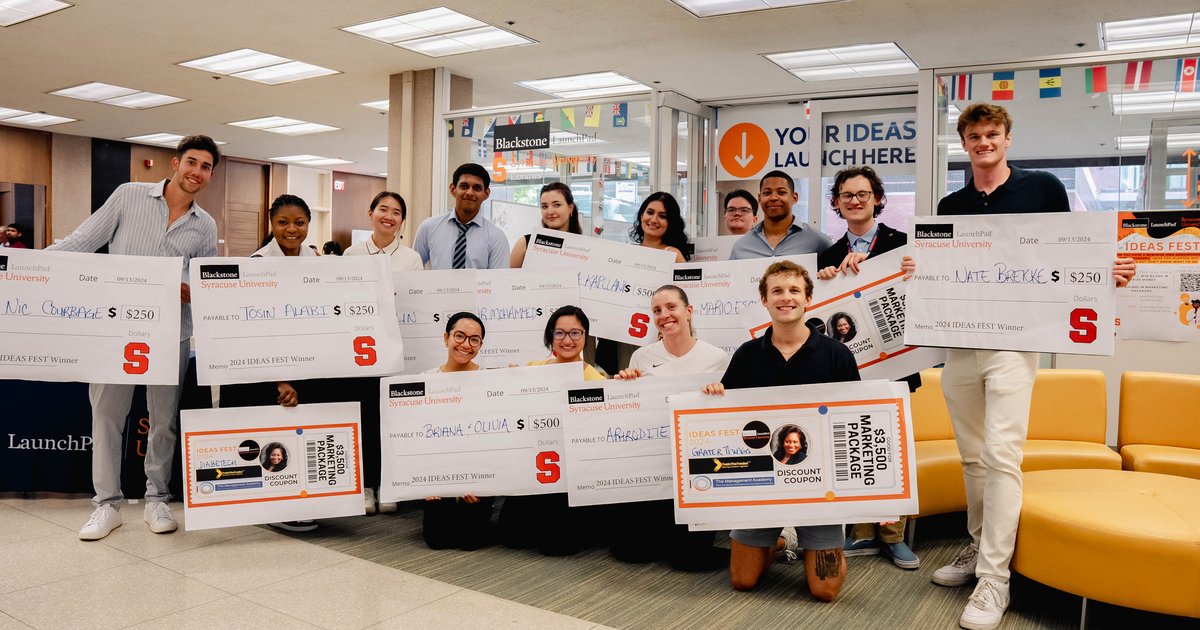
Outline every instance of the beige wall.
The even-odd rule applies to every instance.
[[[370,203],[376,194],[385,190],[386,182],[384,178],[334,171],[333,176],[334,183],[340,181],[345,182],[345,190],[332,190],[331,218],[332,222],[332,240],[336,240],[345,248],[350,247],[352,229],[372,229],[368,214]],[[405,239],[406,244],[411,245],[411,239]]]
[[[49,242],[66,237],[91,214],[91,138],[54,133],[52,139],[51,178],[54,184],[50,189],[50,205],[53,209],[50,219]]]

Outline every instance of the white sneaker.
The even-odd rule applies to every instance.
[[[376,496],[373,488],[364,488],[364,494],[365,514],[370,515],[376,513]]]
[[[397,512],[398,508],[398,502],[380,502],[378,505],[378,511],[381,513],[393,513]]]
[[[116,528],[122,525],[122,519],[117,508],[112,505],[106,504],[95,509],[86,523],[79,532],[79,539],[84,540],[99,540],[107,536]]]
[[[1003,615],[1010,602],[1009,591],[1009,584],[989,577],[983,577],[978,582],[960,618],[960,627],[972,630],[993,630],[1000,625]]]
[[[155,533],[168,533],[176,531],[178,526],[174,517],[169,507],[165,502],[156,501],[146,502],[144,510],[144,520],[148,525],[150,530]]]
[[[952,587],[965,585],[975,578],[978,553],[978,547],[972,543],[962,550],[949,565],[944,566],[935,571],[932,577],[932,582],[939,585]]]
[[[794,527],[786,527],[781,530],[780,536],[784,539],[785,543],[784,549],[775,554],[775,560],[780,563],[789,564],[797,560],[798,556],[798,537]]]

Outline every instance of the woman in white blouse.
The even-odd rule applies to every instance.
[[[367,240],[351,246],[343,252],[345,256],[369,255],[385,255],[390,257],[392,271],[412,271],[424,269],[421,258],[415,251],[401,243],[399,234],[403,227],[407,214],[406,203],[397,192],[383,191],[374,197],[368,213],[373,229],[372,235]]]

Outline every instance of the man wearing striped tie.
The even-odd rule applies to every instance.
[[[486,219],[479,215],[482,203],[490,196],[490,177],[486,169],[476,163],[466,163],[456,169],[449,190],[455,201],[454,212],[432,217],[421,224],[414,239],[413,248],[420,256],[428,269],[492,269],[509,267],[509,248],[507,239],[502,230]]]
[[[110,253],[119,255],[183,257],[179,385],[153,385],[146,387],[150,423],[144,467],[147,480],[145,498],[144,519],[153,533],[170,533],[178,528],[167,502],[170,497],[168,488],[178,436],[176,427],[180,395],[189,357],[192,328],[189,287],[187,281],[190,258],[216,256],[217,234],[215,221],[195,203],[195,197],[208,183],[221,155],[212,138],[198,135],[184,138],[178,146],[171,178],[155,183],[127,183],[118,187],[100,208],[62,241],[46,249],[92,253],[107,245]],[[78,534],[82,540],[99,540],[123,523],[119,511],[122,499],[121,470],[124,448],[122,437],[135,386],[122,384],[91,384],[88,391],[92,407],[94,512]]]

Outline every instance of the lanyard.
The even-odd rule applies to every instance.
[[[867,254],[874,250],[873,249],[875,245],[878,238],[878,230],[868,246]],[[848,253],[855,253],[852,245],[849,238],[849,234],[848,232],[847,241]]]

